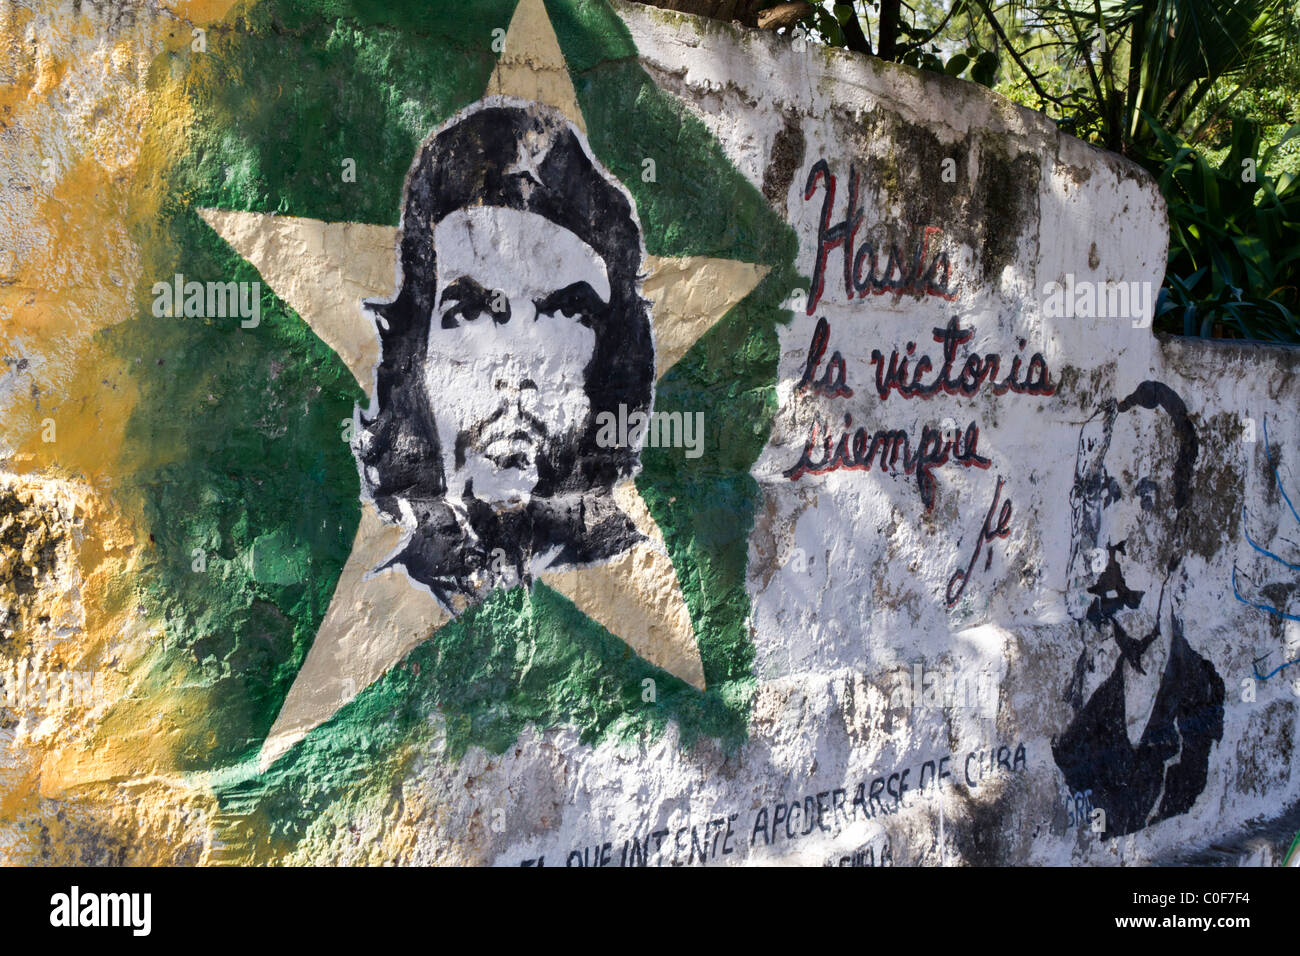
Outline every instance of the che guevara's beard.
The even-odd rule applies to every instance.
[[[1108,548],[1109,554],[1108,564],[1095,583],[1086,590],[1095,596],[1087,611],[1086,619],[1101,630],[1109,623],[1114,638],[1123,656],[1138,673],[1146,674],[1141,662],[1142,655],[1159,634],[1159,613],[1150,632],[1141,639],[1132,638],[1116,619],[1115,615],[1124,609],[1136,610],[1141,604],[1146,592],[1131,590],[1126,584],[1121,567],[1115,557],[1117,553],[1124,553],[1125,543],[1121,542]]]
[[[455,464],[458,469],[465,466],[468,451],[472,449],[499,469],[532,470],[547,452],[550,441],[549,431],[543,421],[520,407],[516,401],[506,401],[492,414],[457,434],[454,452]]]
[[[1094,598],[1089,607],[1086,619],[1099,627],[1104,620],[1112,619],[1115,614],[1124,609],[1138,609],[1146,592],[1132,590],[1127,587],[1122,570],[1115,555],[1125,553],[1125,541],[1120,544],[1108,546],[1108,563],[1097,579],[1095,583],[1086,589]]]

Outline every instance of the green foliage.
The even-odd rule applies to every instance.
[[[1067,93],[1052,105],[1062,112],[1066,130],[1141,160],[1154,144],[1153,134],[1140,115],[1149,113],[1163,129],[1184,130],[1215,86],[1238,88],[1252,80],[1254,72],[1279,55],[1291,32],[1290,0],[1053,0],[1038,9],[1045,31],[1054,38],[1044,50],[1051,53],[1055,66],[1065,65],[1073,81]]]
[[[1300,304],[1297,300],[1300,215],[1300,140],[1293,125],[1300,121],[1300,22],[1294,0],[1044,0],[1028,6],[1020,0],[921,0],[909,10],[912,23],[899,22],[895,60],[918,68],[974,79],[1044,113],[1064,131],[1132,158],[1156,175],[1170,209],[1170,251],[1166,282],[1158,301],[1156,328],[1186,334],[1238,336],[1300,342]],[[879,11],[877,38],[886,26],[886,0],[869,3],[839,3],[810,17],[811,30],[826,43],[854,48],[852,30],[858,24],[869,35],[873,11]],[[1245,160],[1257,161],[1253,179],[1242,175]]]
[[[1165,283],[1157,305],[1156,328],[1190,335],[1225,335],[1300,342],[1296,294],[1298,198],[1293,175],[1269,174],[1293,133],[1283,133],[1287,107],[1294,109],[1295,97],[1276,96],[1277,87],[1296,89],[1296,17],[1291,0],[1053,0],[1036,10],[1039,33],[1054,37],[1036,49],[1038,67],[1017,56],[1023,79],[1039,99],[1037,105],[1069,132],[1131,157],[1156,175],[1169,207],[1170,251]],[[1233,103],[1273,104],[1268,119],[1275,138],[1272,146],[1261,153],[1261,124],[1231,109]],[[1207,155],[1201,142],[1221,141],[1217,157]],[[1054,90],[1044,86],[1049,66],[1056,68]],[[1264,78],[1275,84],[1273,92],[1262,85]]]
[[[890,59],[916,68],[955,77],[964,77],[988,87],[993,87],[999,64],[998,52],[989,47],[978,29],[978,8],[967,0],[954,0],[950,4],[930,0],[904,7],[912,15],[910,24],[904,17],[886,22],[883,15],[876,18],[874,51],[891,47],[894,51]],[[861,36],[867,48],[858,52],[871,52],[872,11],[881,11],[881,1],[874,2],[837,3],[818,5],[803,24],[819,43],[835,47],[858,49],[853,37]]]
[[[1260,153],[1260,131],[1257,123],[1241,120],[1233,122],[1231,145],[1225,157],[1216,166],[1201,152],[1163,129],[1151,116],[1145,116],[1149,130],[1168,155],[1159,171],[1159,183],[1168,203],[1171,238],[1166,284],[1157,303],[1156,328],[1189,335],[1225,334],[1276,341],[1300,341],[1300,180],[1291,172],[1272,177],[1267,172],[1283,143],[1300,134],[1300,125],[1292,127],[1280,142]]]
[[[912,47],[900,58],[900,62],[921,69],[954,77],[961,77],[965,73],[968,80],[992,88],[998,67],[998,59],[996,53],[972,46],[949,57],[946,62],[941,58],[942,52],[938,45],[930,48]]]

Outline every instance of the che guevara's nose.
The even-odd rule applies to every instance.
[[[533,379],[525,377],[516,382],[512,380],[510,374],[504,373],[495,376],[494,387],[499,391],[513,391],[522,392],[526,390],[531,390],[536,391],[538,387]]]
[[[1084,620],[1092,598],[1087,589],[1093,582],[1095,576],[1090,576],[1089,549],[1081,546],[1076,552],[1067,571],[1067,585],[1065,599],[1068,615],[1075,620]]]

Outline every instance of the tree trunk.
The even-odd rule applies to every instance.
[[[682,13],[739,23],[745,26],[774,30],[790,26],[799,19],[813,12],[812,4],[802,1],[781,3],[766,9],[770,0],[637,0],[647,5]]]
[[[881,0],[878,39],[878,54],[881,59],[892,61],[897,57],[899,30],[901,20],[901,0]]]
[[[736,22],[753,27],[757,26],[757,7],[761,5],[762,0],[638,0],[646,5],[653,6],[668,10],[715,19]]]

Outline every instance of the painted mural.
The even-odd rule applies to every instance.
[[[846,865],[1175,863],[1211,845],[1275,863],[1260,844],[1300,797],[1290,766],[1297,714],[1293,473],[1296,351],[1158,340],[1149,328],[1168,243],[1160,193],[1144,173],[972,85],[615,0],[488,0],[467,4],[311,0],[75,4],[55,0],[3,10],[0,159],[11,187],[0,201],[0,402],[4,403],[0,512],[0,859],[15,863],[657,865],[788,863]]]
[[[1086,423],[1080,435],[1075,484],[1072,490],[1071,584],[1077,589],[1069,595],[1073,615],[1096,628],[1104,644],[1082,650],[1067,696],[1077,714],[1053,747],[1054,756],[1072,790],[1089,794],[1091,806],[1102,810],[1110,820],[1101,835],[1121,836],[1175,814],[1186,813],[1205,787],[1212,747],[1222,740],[1225,687],[1213,664],[1195,651],[1186,638],[1184,612],[1188,576],[1182,566],[1187,523],[1192,513],[1191,478],[1198,454],[1197,436],[1182,398],[1162,383],[1147,381],[1119,402],[1110,401]],[[1159,425],[1122,418],[1144,410],[1165,416],[1171,434],[1159,436]]]

